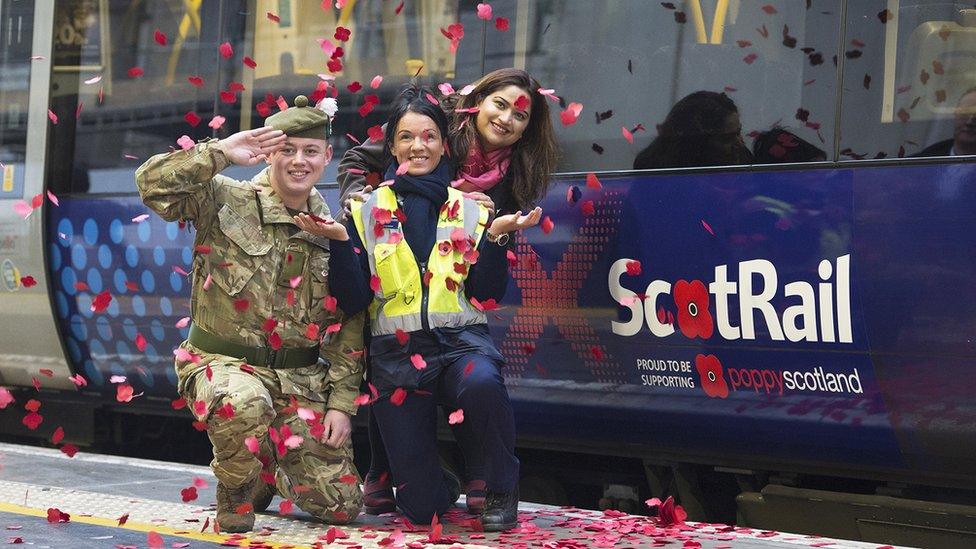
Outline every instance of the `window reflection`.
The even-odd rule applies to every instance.
[[[970,1],[931,2],[920,0],[903,0],[893,4],[894,12],[869,3],[849,2],[848,31],[847,35],[849,48],[845,56],[845,90],[841,149],[842,159],[964,155],[976,153],[969,143],[976,134],[967,114],[971,107],[968,91],[976,85],[976,11]]]
[[[50,105],[61,122],[52,128],[48,179],[54,192],[133,192],[131,171],[151,155],[177,147],[176,141],[184,134],[195,140],[222,136],[263,124],[264,118],[291,104],[297,94],[321,97],[339,95],[340,110],[334,123],[336,155],[366,137],[366,129],[387,119],[387,107],[399,88],[417,74],[431,82],[470,82],[481,76],[481,42],[475,12],[460,13],[458,0],[425,0],[405,3],[400,11],[392,2],[347,2],[341,10],[328,3],[293,0],[158,0],[135,2],[123,0],[68,0],[56,2],[56,35],[64,37],[56,46]],[[460,21],[469,29],[455,52],[440,30]],[[248,177],[255,168],[230,168],[229,176]],[[331,164],[322,181],[334,180],[336,163]],[[364,116],[359,109],[368,102],[375,106]],[[225,121],[218,127],[209,124],[218,114]],[[336,31],[341,26],[349,35]]]
[[[511,32],[489,34],[503,41],[507,57],[490,40],[486,47],[488,68],[524,62],[525,69],[566,101],[583,103],[584,111],[574,126],[564,126],[556,121],[562,152],[561,171],[631,169],[642,152],[660,135],[658,130],[683,98],[700,91],[725,95],[735,104],[742,128],[740,145],[723,113],[711,120],[703,111],[696,120],[712,137],[714,151],[672,151],[654,167],[721,165],[750,162],[752,139],[778,126],[793,124],[798,137],[824,150],[832,151],[836,72],[832,57],[837,46],[841,12],[837,1],[706,0],[663,3],[634,0],[596,4],[583,0],[545,0],[525,3],[509,0],[491,3],[495,12],[514,17]],[[623,128],[632,133],[633,143],[628,142]],[[720,145],[721,134],[728,134],[728,143]]]
[[[0,166],[0,198],[22,198],[27,129],[28,103],[28,90],[31,62],[32,29],[33,25],[32,8],[27,2],[5,2],[0,5]]]

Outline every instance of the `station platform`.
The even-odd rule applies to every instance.
[[[438,547],[532,547],[551,548],[672,547],[717,549],[810,547],[879,549],[877,544],[698,523],[663,528],[647,517],[524,503],[520,505],[520,526],[510,532],[490,534],[477,531],[477,521],[463,511],[463,506],[446,514],[440,534],[432,533],[428,526],[410,526],[394,514],[375,517],[363,514],[353,523],[338,528],[317,522],[296,508],[288,514],[279,513],[280,497],[273,501],[268,512],[258,514],[255,531],[240,536],[214,532],[216,481],[207,467],[78,452],[72,459],[57,450],[0,443],[0,544],[23,544],[38,548],[175,548],[240,547],[284,549]]]

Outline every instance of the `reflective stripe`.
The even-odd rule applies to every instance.
[[[380,187],[363,203],[353,202],[352,212],[355,225],[367,253],[371,274],[380,278],[380,286],[370,306],[371,330],[373,335],[391,335],[399,329],[409,332],[423,329],[421,301],[425,290],[417,262],[403,236],[402,229],[394,214],[390,223],[381,226],[382,234],[377,235],[378,223],[375,213],[385,209],[394,212],[399,208],[396,195],[390,187]],[[455,272],[455,264],[470,266],[454,248],[442,256],[439,247],[442,243],[451,243],[452,232],[460,228],[474,250],[482,238],[489,211],[474,201],[463,197],[463,192],[448,188],[448,198],[438,218],[435,243],[427,262],[430,279],[428,288],[428,324],[430,328],[453,327],[487,323],[486,315],[472,306],[464,295],[464,282],[468,275]],[[454,290],[449,289],[447,279],[454,280]],[[450,215],[452,209],[456,210],[454,216]]]

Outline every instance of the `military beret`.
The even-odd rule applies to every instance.
[[[266,125],[282,131],[288,136],[304,138],[327,139],[330,134],[331,120],[326,112],[313,106],[310,107],[308,97],[299,94],[295,99],[293,107],[277,113],[264,120]]]

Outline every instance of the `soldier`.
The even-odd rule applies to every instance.
[[[263,511],[273,495],[271,481],[279,493],[312,515],[328,523],[347,523],[358,516],[362,500],[360,479],[353,463],[350,416],[356,413],[355,399],[362,377],[363,315],[343,319],[329,295],[327,280],[329,240],[298,229],[292,216],[305,211],[328,219],[329,208],[314,187],[332,156],[329,116],[298,95],[295,106],[266,119],[267,126],[199,144],[188,150],[156,155],[136,170],[136,181],[144,203],[168,221],[191,220],[196,228],[191,299],[192,323],[187,340],[175,351],[179,390],[198,420],[205,423],[213,448],[212,468],[217,479],[217,520],[222,531],[239,533],[253,529],[255,507]],[[252,166],[264,161],[270,165],[249,181],[238,181],[218,173],[231,164]]]

